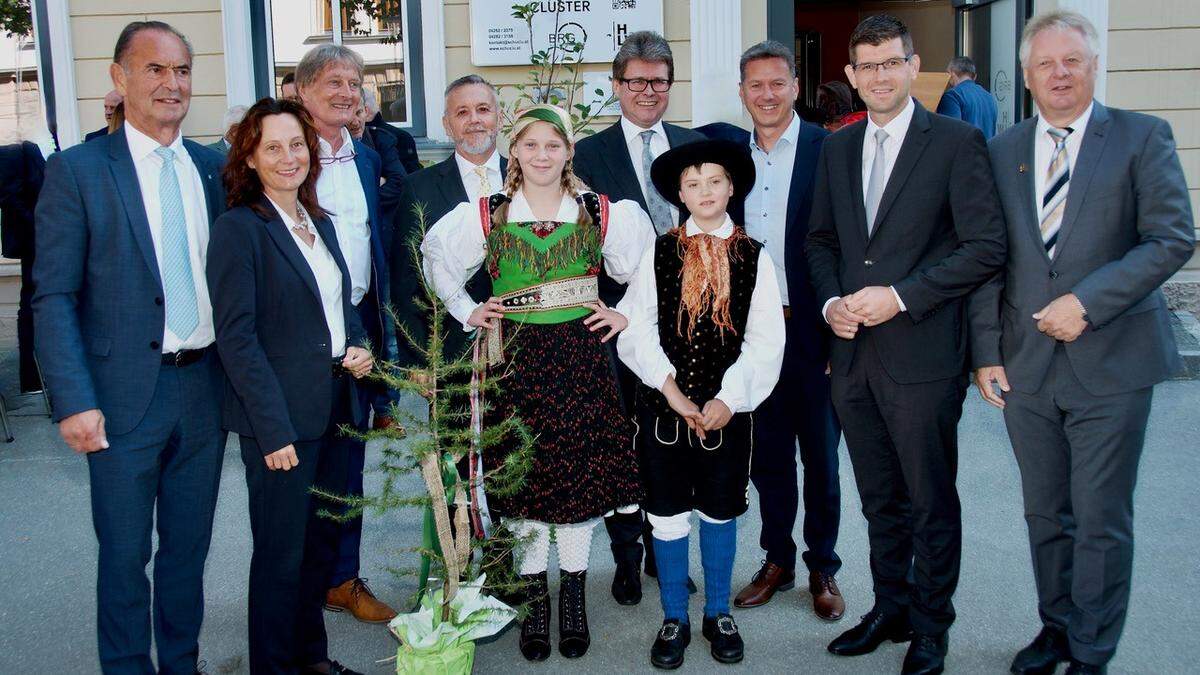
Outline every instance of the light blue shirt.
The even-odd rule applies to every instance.
[[[756,173],[755,185],[745,200],[745,226],[747,234],[763,244],[775,266],[775,275],[783,305],[789,305],[785,267],[785,237],[788,202],[797,143],[802,120],[793,112],[791,123],[769,153],[757,144],[755,132],[751,134],[749,146]]]

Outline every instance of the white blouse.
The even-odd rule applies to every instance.
[[[425,279],[445,304],[449,313],[462,324],[465,331],[475,330],[466,322],[478,305],[465,290],[465,284],[483,264],[486,256],[486,244],[478,202],[463,202],[437,221],[427,232],[421,244],[422,264]],[[633,275],[644,251],[654,248],[654,229],[649,217],[634,200],[621,200],[610,204],[607,232],[602,245],[602,256],[607,274],[619,283],[626,283]],[[522,192],[518,190],[509,206],[508,217],[509,222],[538,221]],[[579,204],[571,197],[564,194],[554,221],[573,222],[577,219]]]
[[[782,305],[773,262],[765,247],[760,249],[755,286],[753,291],[740,356],[724,373],[720,390],[716,396],[734,413],[750,412],[757,408],[773,390],[779,378],[783,358],[786,335]],[[668,377],[677,373],[659,342],[657,285],[654,264],[654,246],[646,250],[624,297],[616,309],[629,319],[629,327],[618,336],[617,349],[620,358],[642,382],[660,392]],[[725,224],[710,234],[724,239],[732,235],[735,226],[727,216]],[[685,225],[689,236],[702,232],[690,217]],[[702,408],[706,401],[694,401]]]
[[[282,219],[282,223],[292,237],[316,280],[327,326],[330,336],[331,357],[342,357],[346,350],[346,334],[342,292],[342,275],[336,261],[302,205],[297,204],[298,210],[305,215],[305,227],[314,237],[314,243],[311,248],[294,230],[298,225],[293,218],[268,197]]]

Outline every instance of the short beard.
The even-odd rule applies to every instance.
[[[488,136],[485,140],[475,145],[464,139],[457,144],[458,149],[462,152],[467,154],[478,155],[488,154],[495,149],[498,134],[493,134]]]

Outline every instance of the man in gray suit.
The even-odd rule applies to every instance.
[[[73,450],[87,457],[93,522],[98,541],[97,626],[100,669],[106,674],[197,673],[198,640],[204,611],[202,584],[225,446],[220,417],[222,374],[213,345],[215,332],[205,272],[209,227],[225,207],[220,155],[182,137],[180,129],[190,104],[192,49],[183,35],[164,22],[130,22],[117,40],[110,74],[125,103],[125,123],[112,133],[50,156],[35,216],[37,233],[33,304],[36,348],[62,438]],[[155,525],[159,534],[152,587],[146,576]],[[150,658],[152,624],[158,667]]]
[[[1181,365],[1160,286],[1188,260],[1194,248],[1193,221],[1185,181],[1169,125],[1161,119],[1102,106],[1092,98],[1098,66],[1096,30],[1084,17],[1067,11],[1034,16],[1025,29],[1020,53],[1026,81],[1039,112],[990,143],[991,160],[1009,231],[1009,257],[1004,271],[972,296],[970,317],[975,380],[985,400],[1002,409],[1021,475],[1042,631],[1012,662],[1013,673],[1052,673],[1060,661],[1071,661],[1067,673],[1102,673],[1116,649],[1128,605],[1133,551],[1133,495],[1154,386]]]

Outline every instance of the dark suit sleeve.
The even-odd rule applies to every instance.
[[[984,137],[978,129],[971,128],[968,137],[959,139],[949,178],[949,199],[952,218],[958,242],[954,250],[937,264],[914,272],[894,285],[912,320],[918,322],[930,315],[946,302],[966,295],[997,272],[1004,263],[1007,247],[1007,235]]]
[[[1175,147],[1173,136],[1168,123],[1158,119],[1143,143],[1144,149],[1132,175],[1137,205],[1137,229],[1140,241],[1121,258],[1096,269],[1077,284],[1073,291],[1087,311],[1090,323],[1097,328],[1103,327],[1164,283],[1190,259],[1194,246],[1194,227],[1187,186]]]
[[[972,370],[987,366],[997,366],[1002,365],[1000,346],[1001,333],[1000,310],[1000,299],[1004,288],[1005,272],[1001,270],[968,296],[967,315],[969,325],[970,357],[970,366]]]
[[[256,321],[256,253],[245,226],[238,219],[238,215],[232,212],[224,215],[214,223],[209,243],[206,274],[211,297],[217,348],[227,376],[246,414],[259,446],[266,456],[294,442],[298,438],[292,424],[281,386],[259,342]]]
[[[577,146],[577,151],[573,163],[573,170],[576,176],[591,189],[594,189],[593,183],[595,178],[593,169],[595,164],[595,154],[589,151],[591,143],[583,143],[588,139],[583,139]],[[587,137],[592,139],[595,135]]]
[[[818,306],[823,306],[829,299],[842,296],[839,275],[841,252],[831,197],[829,164],[830,144],[826,143],[822,148],[818,161],[805,251]]]
[[[88,221],[74,170],[61,154],[52,155],[47,165],[44,186],[35,212],[37,249],[33,272],[35,290],[31,303],[34,314],[36,351],[50,397],[55,421],[99,407],[94,385],[84,352],[83,339],[77,310],[87,268]]]
[[[395,138],[385,133],[378,133],[376,137],[376,149],[381,159],[381,171],[384,182],[379,189],[381,216],[387,224],[392,222],[403,188],[403,179],[408,173],[401,160]]]
[[[420,203],[410,180],[405,180],[395,216],[395,229],[389,254],[392,273],[390,279],[392,303],[399,323],[418,346],[423,346],[426,338],[426,330],[423,310],[415,303],[419,295],[423,299],[420,270],[417,265],[413,248],[414,242],[418,245],[423,234],[421,220],[415,210],[419,206],[423,209],[424,205]],[[397,341],[397,363],[402,367],[415,365],[423,361],[423,356],[404,334],[398,330]],[[425,228],[431,226],[433,222],[425,222]]]

